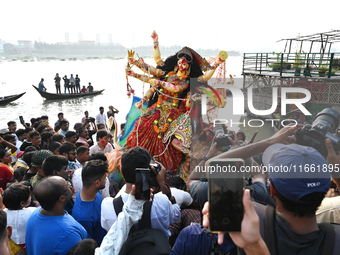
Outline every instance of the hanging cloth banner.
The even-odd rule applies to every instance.
[[[141,111],[137,108],[135,106],[136,103],[141,101],[141,98],[136,96],[133,96],[133,98],[131,108],[127,116],[126,124],[124,129],[125,131],[124,135],[120,137],[118,144],[123,147],[127,140],[127,138],[133,130],[135,125],[136,120],[141,116]],[[143,109],[146,110],[147,108],[147,102],[145,102],[143,106]]]

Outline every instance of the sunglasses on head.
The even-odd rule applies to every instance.
[[[192,57],[190,55],[183,53],[179,53],[178,56],[179,59],[185,57],[185,59],[188,61],[186,62],[191,62],[192,61]]]

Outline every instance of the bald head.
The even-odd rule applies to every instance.
[[[48,211],[52,210],[59,199],[59,197],[65,193],[65,189],[67,190],[68,186],[67,182],[62,177],[56,176],[52,176],[44,179],[38,183],[34,190],[34,194],[36,198],[44,210]]]

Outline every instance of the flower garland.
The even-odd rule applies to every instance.
[[[177,76],[176,74],[176,78],[173,80],[185,80],[188,76],[187,75]],[[167,77],[167,78],[176,73],[172,71],[168,73],[165,77]]]
[[[154,128],[155,133],[158,134],[157,138],[161,139],[162,137],[162,133],[165,133],[168,129],[170,124],[173,120],[174,112],[175,114],[175,110],[174,108],[178,106],[179,99],[178,98],[178,94],[174,92],[173,97],[173,102],[172,104],[173,108],[171,108],[170,113],[167,118],[167,123],[161,129],[159,126],[160,113],[161,113],[159,109],[157,109],[155,113]],[[178,80],[184,80],[189,76],[185,75],[181,76],[182,77],[177,76],[175,72],[173,71],[168,73],[165,77],[167,78],[171,76],[175,75],[175,78],[170,81],[176,85],[178,85]],[[161,94],[159,94],[157,105],[157,108],[160,108],[163,102],[163,88],[160,89]]]
[[[161,128],[158,126],[160,117],[160,111],[161,110],[157,109],[155,113],[154,127],[154,131],[158,134],[158,139],[162,138],[162,137],[161,133],[165,133],[169,127],[170,123],[173,121],[173,117],[175,112],[175,108],[171,108],[170,113],[167,118],[167,123]],[[163,100],[163,95],[159,95],[157,104],[157,108],[159,108],[161,107]],[[173,96],[174,97],[173,102],[173,107],[176,107],[179,100],[177,99],[178,95],[176,92]],[[163,89],[160,89],[160,92],[163,92]]]

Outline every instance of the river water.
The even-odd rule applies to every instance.
[[[18,128],[21,128],[18,116],[22,115],[27,123],[31,118],[48,115],[51,124],[57,121],[57,113],[63,112],[65,118],[69,120],[71,130],[76,122],[81,122],[85,110],[89,111],[89,115],[95,117],[99,112],[99,107],[103,105],[105,113],[108,109],[108,106],[112,105],[120,111],[116,116],[118,124],[125,122],[125,117],[128,113],[131,106],[132,98],[128,99],[126,92],[126,85],[125,68],[127,61],[124,59],[115,60],[107,59],[93,59],[89,60],[63,61],[58,60],[26,62],[19,61],[4,61],[0,62],[0,97],[26,92],[26,94],[19,99],[5,106],[0,106],[0,128],[7,128],[7,122],[12,120],[17,121]],[[42,77],[45,81],[44,84],[48,92],[55,93],[54,79],[56,72],[62,77],[78,74],[81,81],[81,85],[87,85],[90,81],[95,90],[105,89],[103,94],[91,97],[85,98],[62,100],[47,100],[41,97],[31,85],[37,85]],[[243,127],[243,124],[239,125],[233,125],[231,129],[237,131],[245,131],[248,141],[256,130],[260,130],[256,140],[263,139],[274,133],[269,122],[262,127],[258,128]],[[237,57],[229,57],[227,60],[227,73],[233,75],[237,78],[241,78],[242,66],[242,56]],[[143,83],[130,77],[129,82],[135,91],[135,95],[141,97],[143,94]],[[232,111],[230,113],[234,121],[249,121],[248,117],[238,116],[232,116]],[[154,65],[153,59],[146,58],[144,62]],[[149,88],[149,84],[145,84],[144,88],[145,92]],[[232,98],[228,98],[228,103],[227,108],[232,102]],[[63,93],[63,80],[61,87]]]

